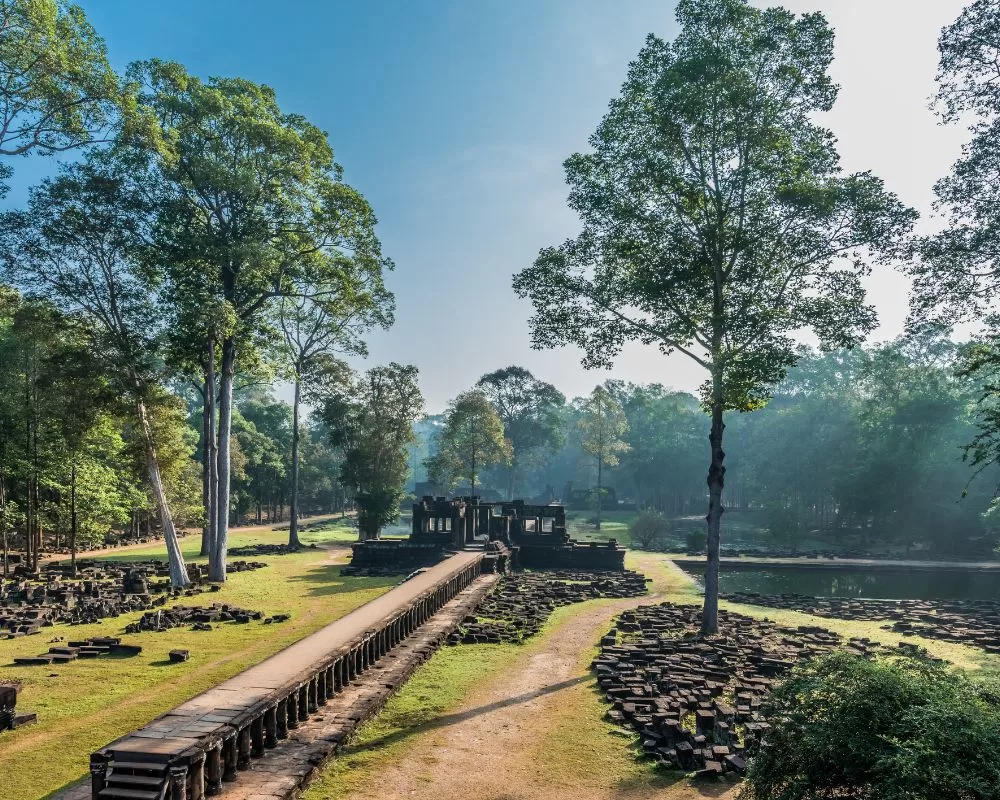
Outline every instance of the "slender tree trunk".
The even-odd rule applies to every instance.
[[[136,409],[144,442],[146,453],[147,468],[154,499],[162,528],[167,551],[171,583],[173,588],[183,588],[190,583],[174,526],[160,471],[147,409],[142,399],[136,401]]]
[[[76,495],[76,482],[77,470],[75,458],[71,468],[71,527],[70,540],[71,562],[71,575],[74,579],[77,575],[77,539],[78,525]]]
[[[725,469],[723,464],[725,455],[722,446],[724,429],[723,412],[723,402],[721,376],[715,375],[713,379],[713,397],[711,429],[710,433],[711,461],[707,479],[709,494],[709,507],[707,517],[707,561],[705,577],[705,594],[702,624],[702,634],[713,634],[718,632],[718,607],[720,556],[721,518],[724,510],[722,503]]]
[[[603,460],[599,454],[597,461],[598,473],[597,489],[596,531],[601,531],[601,524],[603,501],[602,470]]]
[[[216,401],[215,347],[214,340],[210,339],[208,345],[209,355],[206,374],[208,389],[206,396],[209,426],[207,439],[208,445],[207,459],[209,474],[209,487],[208,504],[206,509],[209,531],[209,570],[215,559],[215,546],[218,536],[218,518],[217,513],[218,491],[218,447]]]
[[[508,490],[507,492],[509,501],[513,501],[514,497],[515,475],[515,464],[513,459],[508,471]]]
[[[214,387],[208,381],[208,370],[203,383],[203,408],[202,421],[203,425],[202,438],[202,461],[203,469],[202,482],[203,520],[200,556],[208,556],[211,551],[211,473],[209,461],[212,448],[210,443],[211,431],[211,408],[209,397],[214,391]]]
[[[293,415],[292,448],[290,514],[289,547],[299,548],[301,544],[298,537],[298,509],[299,483],[299,410],[301,398],[301,391],[300,380],[297,375],[294,384]]]
[[[9,573],[9,547],[6,508],[6,495],[5,472],[2,464],[6,454],[5,449],[0,454],[0,544],[2,544],[3,572],[3,576],[7,577]]]
[[[234,339],[231,335],[223,341],[222,350],[219,402],[218,463],[218,483],[216,511],[218,524],[214,550],[215,557],[210,566],[210,581],[223,582],[226,578],[226,566],[230,510],[231,457],[230,449],[232,417],[233,385],[235,369],[236,347]]]

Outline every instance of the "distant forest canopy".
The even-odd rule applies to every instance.
[[[750,414],[732,414],[727,421],[727,473],[724,499],[727,511],[750,511],[761,529],[770,530],[775,545],[793,550],[811,533],[829,534],[829,547],[922,548],[949,555],[989,554],[997,540],[995,495],[1000,473],[994,465],[976,466],[974,450],[966,450],[977,434],[977,403],[991,377],[964,369],[969,348],[933,331],[885,344],[823,354],[808,350],[764,409]],[[604,467],[605,509],[612,503],[623,509],[652,508],[674,516],[703,517],[707,490],[703,475],[709,420],[692,393],[673,391],[658,384],[637,385],[611,381],[605,384],[621,405],[629,424],[618,467]],[[517,472],[515,496],[564,499],[588,509],[596,502],[579,502],[596,483],[596,460],[582,452],[579,425],[583,398],[574,399],[559,408],[563,444],[534,453]],[[417,425],[416,480],[427,480],[421,464],[441,426],[441,417],[429,417]],[[498,498],[507,496],[507,466],[497,466],[483,472],[480,493]]]

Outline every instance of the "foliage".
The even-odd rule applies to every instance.
[[[482,391],[475,389],[459,394],[449,405],[444,420],[444,426],[438,438],[436,454],[426,463],[432,481],[443,487],[454,487],[459,480],[468,479],[470,490],[474,496],[477,479],[481,470],[495,464],[510,464],[512,457],[512,448],[504,433],[504,425],[497,412]]]
[[[643,550],[661,550],[671,530],[670,521],[660,512],[647,509],[636,516],[629,525],[629,533],[631,542]]]
[[[938,44],[939,53],[937,108],[943,122],[968,124],[971,137],[949,174],[937,182],[935,210],[947,220],[944,231],[917,239],[908,268],[914,279],[911,301],[913,322],[919,323],[928,318],[950,323],[960,320],[980,320],[988,316],[991,327],[997,326],[995,298],[1000,284],[1000,264],[997,259],[1000,228],[1000,86],[997,82],[997,64],[1000,57],[1000,11],[991,0],[974,0],[953,24],[943,29]]]
[[[405,482],[408,471],[408,446],[413,442],[413,424],[424,404],[417,383],[417,367],[392,364],[369,369],[360,379],[347,381],[325,399],[321,414],[334,443],[344,453],[339,473],[341,482],[352,490],[359,513],[358,524],[362,539],[377,538],[381,529],[398,518],[400,502],[405,493]]]
[[[0,114],[0,156],[20,156],[33,152],[54,153],[110,137],[114,132],[113,124],[137,116],[135,102],[108,64],[105,44],[89,23],[81,7],[59,0],[0,0],[0,96],[3,110]]]
[[[742,796],[748,800],[797,800],[850,797],[895,800],[918,798],[965,800],[994,797],[1000,776],[1000,764],[991,756],[1000,742],[1000,709],[996,697],[985,693],[968,679],[946,667],[917,657],[894,657],[870,661],[838,652],[795,670],[771,695],[769,715],[783,721],[767,734],[767,743],[751,761]]]
[[[552,384],[541,381],[522,367],[512,366],[482,375],[475,387],[482,391],[496,411],[504,425],[504,434],[511,447],[511,458],[508,470],[508,499],[513,499],[516,471],[526,460],[539,451],[552,450],[561,443],[562,427],[558,411],[565,403],[565,398]]]

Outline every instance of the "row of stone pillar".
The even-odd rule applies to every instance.
[[[253,759],[262,757],[267,749],[273,748],[301,723],[305,721],[332,697],[426,622],[479,575],[480,566],[478,561],[428,594],[412,603],[410,607],[377,630],[368,632],[345,653],[319,669],[306,681],[291,690],[281,699],[270,704],[241,726],[230,726],[220,735],[206,738],[203,750],[186,759],[184,764],[174,764],[169,767],[167,800],[198,800],[220,793],[224,782],[236,781],[238,772],[250,768]],[[100,791],[107,786],[108,757],[102,753],[96,753],[91,758],[92,796],[96,800]]]

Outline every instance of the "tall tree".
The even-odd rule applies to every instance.
[[[507,499],[514,500],[516,470],[535,453],[557,447],[562,440],[562,422],[559,411],[565,403],[565,396],[551,384],[540,380],[524,367],[512,366],[483,375],[476,384],[493,406],[503,423],[505,435],[511,446],[511,458],[508,471]]]
[[[505,438],[503,421],[481,390],[471,390],[460,394],[450,403],[444,419],[444,426],[438,438],[438,449],[427,465],[431,479],[443,486],[453,487],[460,479],[469,479],[471,495],[475,495],[477,477],[483,469],[496,464],[509,464],[512,456],[510,441]]]
[[[299,115],[283,113],[271,88],[241,79],[220,78],[202,81],[187,74],[179,64],[152,61],[136,66],[131,74],[142,83],[141,99],[155,114],[166,144],[157,150],[157,164],[167,196],[160,206],[157,246],[169,277],[173,304],[182,311],[207,303],[218,318],[204,329],[219,340],[216,528],[210,561],[210,577],[224,581],[230,507],[230,445],[233,411],[233,386],[238,363],[271,328],[265,323],[277,298],[298,294],[295,283],[306,264],[322,263],[336,270],[362,276],[378,276],[392,265],[381,253],[372,209],[359,193],[345,184],[325,134]],[[205,352],[214,353],[215,341],[208,341]]]
[[[603,469],[605,465],[613,467],[619,464],[619,454],[627,450],[628,446],[622,438],[628,429],[628,424],[624,411],[608,389],[598,385],[582,405],[582,413],[578,423],[581,435],[581,445],[585,453],[596,459],[597,472],[596,513],[596,529],[600,530],[604,500]]]
[[[515,277],[515,291],[534,302],[533,345],[540,348],[575,344],[583,348],[585,367],[610,366],[625,342],[634,340],[687,356],[709,373],[701,397],[711,416],[706,590],[702,626],[707,634],[717,630],[719,554],[724,479],[723,422],[726,410],[750,411],[765,404],[769,390],[797,360],[792,333],[811,328],[825,347],[855,345],[876,323],[861,282],[867,254],[886,249],[911,227],[915,217],[869,173],[842,175],[832,133],[817,124],[817,114],[830,110],[838,93],[827,72],[833,56],[833,32],[821,14],[795,15],[781,8],[757,9],[744,0],[680,0],[676,12],[681,31],[671,44],[651,35],[631,66],[623,89],[590,141],[594,152],[574,155],[566,161],[571,207],[582,216],[583,233],[559,247],[543,249],[534,264]]]
[[[159,347],[163,319],[156,286],[142,264],[149,240],[152,209],[150,192],[137,187],[152,180],[141,161],[106,159],[97,155],[89,161],[64,168],[57,178],[45,181],[31,193],[27,211],[6,213],[0,220],[6,271],[17,285],[48,298],[68,312],[84,315],[92,325],[95,345],[107,369],[130,399],[145,448],[148,474],[168,552],[172,585],[182,587],[189,583],[157,455],[149,402],[157,392]]]
[[[413,425],[423,408],[423,399],[417,384],[417,367],[392,364],[371,368],[357,380],[345,380],[331,386],[320,412],[332,441],[344,453],[339,475],[341,482],[352,490],[359,514],[358,524],[360,540],[378,538],[381,528],[397,519],[408,472],[408,447],[413,440]]]
[[[940,54],[936,108],[943,123],[968,125],[971,136],[950,174],[935,184],[936,209],[948,222],[943,232],[917,239],[909,269],[914,278],[911,304],[915,321],[931,318],[947,323],[987,317],[992,327],[1000,327],[996,300],[1000,282],[1000,84],[997,65],[1000,61],[1000,8],[991,0],[977,0],[969,5],[952,25],[943,29],[938,45]]]
[[[279,300],[278,320],[283,336],[285,353],[293,384],[293,410],[289,546],[299,547],[298,529],[299,491],[300,408],[304,389],[308,395],[316,388],[321,388],[330,360],[338,354],[367,355],[367,348],[360,336],[373,326],[389,327],[393,320],[394,303],[392,295],[386,290],[380,272],[362,273],[350,269],[342,270],[323,263],[327,256],[318,254],[319,264],[311,264],[303,278],[295,283],[296,292]]]

